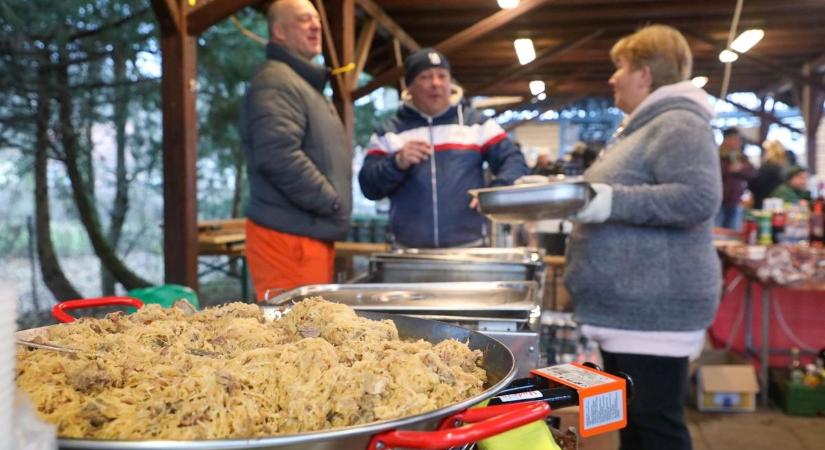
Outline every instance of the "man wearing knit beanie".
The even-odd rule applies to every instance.
[[[485,186],[484,165],[486,161],[495,177],[491,185],[505,185],[528,173],[524,158],[499,125],[464,103],[461,89],[452,82],[449,62],[443,54],[432,48],[423,48],[411,54],[404,62],[407,91],[402,94],[403,105],[395,115],[377,127],[368,144],[367,154],[358,179],[366,198],[375,200],[391,197],[390,226],[395,246],[429,248],[482,245],[488,228],[486,220],[477,210],[467,190]]]

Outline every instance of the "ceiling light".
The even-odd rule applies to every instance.
[[[521,65],[525,65],[529,63],[535,59],[536,55],[532,40],[528,38],[523,39],[515,39],[514,44],[515,50],[519,61]]]
[[[498,6],[502,9],[511,9],[517,7],[519,4],[519,0],[497,0]]]
[[[541,101],[545,100],[547,98],[547,94],[544,92],[542,92],[538,94],[537,97],[538,100]]]
[[[692,78],[691,82],[695,87],[700,88],[704,87],[707,83],[709,79],[705,76],[698,76],[693,78]]]
[[[760,29],[751,29],[743,32],[731,43],[730,48],[740,53],[746,52],[759,42],[764,36],[764,31]]]
[[[536,96],[545,91],[545,83],[542,81],[538,80],[534,80],[529,83],[529,87],[532,95]]]
[[[737,60],[738,59],[738,55],[732,51],[727,49],[722,51],[719,54],[719,60],[724,63],[731,63]]]

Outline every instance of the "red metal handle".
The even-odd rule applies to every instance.
[[[104,297],[85,299],[68,300],[57,304],[52,308],[52,314],[59,322],[68,323],[75,321],[76,319],[65,311],[67,310],[96,307],[117,305],[132,306],[136,308],[141,308],[144,304],[141,300],[130,297],[125,297],[112,296],[108,297]]]
[[[487,407],[469,409],[449,417],[443,421],[438,431],[420,431],[394,430],[378,434],[373,437],[368,448],[370,450],[387,450],[397,447],[420,449],[441,449],[469,444],[519,427],[544,418],[550,413],[550,406],[545,401],[498,405]],[[463,423],[470,423],[470,425],[454,428]]]

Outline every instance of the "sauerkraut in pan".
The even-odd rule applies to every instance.
[[[487,375],[481,366],[482,353],[452,339],[435,345],[422,340],[410,342],[400,340],[394,322],[360,319],[349,307],[315,298],[300,302],[280,320],[265,320],[258,306],[238,303],[188,314],[180,309],[148,305],[132,315],[115,314],[103,319],[86,319],[49,328],[45,341],[83,350],[79,355],[19,348],[17,356],[17,385],[29,394],[41,418],[57,426],[60,437],[127,440],[246,438],[321,430],[413,415],[457,403],[482,392]]]

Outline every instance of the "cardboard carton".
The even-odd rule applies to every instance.
[[[728,412],[754,412],[756,407],[756,393],[760,392],[753,366],[741,364],[712,364],[700,366],[697,373],[697,385],[696,390],[698,410],[703,411]]]

